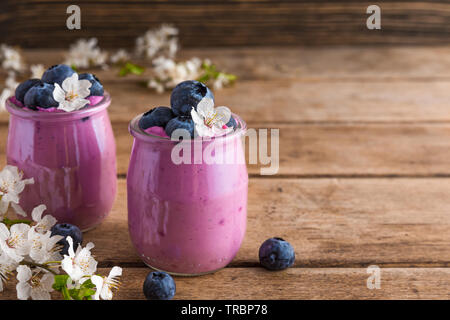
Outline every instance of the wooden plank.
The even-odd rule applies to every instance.
[[[277,235],[290,241],[296,250],[296,267],[366,267],[371,264],[389,267],[420,267],[424,266],[448,267],[450,262],[450,224],[448,220],[450,187],[450,179],[407,179],[249,179],[248,222],[246,237],[240,250],[230,267],[258,266],[258,251],[260,244],[266,239]],[[135,252],[129,239],[127,221],[126,182],[120,179],[116,203],[110,216],[97,228],[85,234],[85,242],[92,241],[96,244],[95,253],[102,266],[107,267],[117,264],[124,266],[144,266]]]
[[[0,16],[0,28],[5,31],[0,42],[16,43],[29,47],[42,47],[43,43],[48,46],[56,47],[66,46],[76,38],[98,36],[103,44],[110,47],[125,46],[133,46],[135,36],[143,33],[147,28],[157,26],[162,23],[173,23],[182,30],[181,41],[183,46],[294,45],[399,44],[447,44],[450,29],[447,22],[449,18],[449,4],[436,1],[419,2],[411,1],[382,1],[382,30],[368,30],[366,26],[366,10],[370,3],[351,1],[284,1],[280,2],[243,0],[230,2],[222,1],[199,1],[187,3],[178,1],[142,1],[124,2],[119,0],[94,2],[90,1],[79,2],[82,12],[82,30],[68,31],[65,27],[67,2],[63,1],[18,1],[7,0],[0,11],[8,13]],[[52,42],[47,40],[50,33]]]
[[[280,162],[278,174],[283,175],[310,176],[431,176],[450,175],[450,124],[360,124],[287,125],[269,124],[251,126],[255,128],[278,128],[280,136]],[[125,175],[127,171],[132,142],[132,138],[128,131],[127,123],[114,123],[114,131],[116,139],[118,171],[119,175]],[[4,124],[0,126],[0,165],[5,165],[5,148],[7,136],[7,128]],[[249,174],[260,174],[261,165],[248,165]]]
[[[401,79],[421,80],[444,79],[448,80],[450,76],[450,45],[442,46],[414,47],[397,46],[391,47],[380,46],[328,47],[260,47],[256,48],[248,47],[226,48],[181,48],[178,55],[178,60],[185,60],[193,57],[208,58],[216,64],[221,69],[236,74],[240,80],[263,80],[288,79],[299,79],[312,82],[329,79],[340,80],[373,80],[377,82]],[[64,56],[68,46],[64,49],[24,49],[22,53],[28,64],[43,64],[47,67],[64,61]],[[117,77],[118,71],[114,68],[106,70],[92,69],[103,82],[136,80],[143,78],[130,76],[123,78]],[[149,65],[148,61],[134,58],[140,64]],[[103,48],[103,43],[99,41],[99,46]]]
[[[248,80],[241,80],[237,86],[216,91],[215,95],[217,104],[229,106],[232,110],[250,123],[272,123],[361,122],[366,123],[389,122],[439,122],[450,121],[450,116],[446,107],[450,97],[449,91],[450,81],[425,81],[363,82],[359,81],[341,82],[305,82],[301,80],[274,80],[268,81]],[[139,79],[109,83],[104,86],[111,92],[113,98],[109,113],[112,121],[128,122],[136,115],[144,112],[153,107],[170,104],[170,91],[163,94],[156,94],[139,84]],[[6,123],[10,117],[6,111],[0,114],[0,123]]]
[[[446,108],[450,98],[449,81],[411,81],[377,82],[372,81],[326,82],[306,82],[302,80],[277,80],[265,81],[253,80],[251,81],[240,81],[235,87],[215,91],[216,104],[229,106],[236,113],[250,123],[277,123],[334,122],[441,122],[450,120],[450,115]],[[155,106],[170,105],[170,92],[160,95],[151,93],[145,88],[140,86],[138,81],[125,82],[107,84],[107,89],[112,91],[113,97],[110,114],[113,121],[128,121],[135,115],[142,113]]]
[[[422,81],[416,82],[398,81],[385,83],[379,82],[317,82],[311,83],[298,80],[279,80],[265,81],[251,80],[247,81],[243,80],[235,87],[218,90],[215,94],[217,104],[229,106],[232,110],[250,123],[272,123],[361,122],[366,123],[389,122],[439,122],[450,121],[450,115],[446,107],[450,97],[449,90],[450,82],[444,81]],[[170,91],[163,94],[155,94],[138,83],[139,79],[125,82],[113,82],[105,85],[112,95],[113,100],[109,112],[112,121],[128,122],[136,115],[144,112],[153,107],[170,104]],[[9,118],[8,112],[0,112],[0,123],[6,123]]]
[[[450,269],[446,268],[397,268],[393,269],[387,268],[381,268],[381,288],[371,290],[367,288],[368,275],[365,268],[343,268],[323,269],[293,268],[280,272],[270,272],[260,268],[228,268],[213,274],[200,277],[175,277],[177,291],[174,299],[180,300],[187,299],[220,299],[224,300],[243,299],[358,299],[448,299],[450,288]],[[146,268],[127,268],[123,270],[122,285],[114,299],[140,300],[144,298],[142,287],[144,280],[150,269]],[[17,299],[13,281],[10,282],[4,292],[0,294],[2,299]],[[109,269],[100,269],[98,273],[105,274],[109,273]],[[53,293],[54,298],[59,298],[59,294]],[[263,282],[265,287],[260,287]]]

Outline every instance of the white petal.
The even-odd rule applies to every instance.
[[[28,224],[20,223],[19,224],[15,224],[11,226],[10,231],[11,235],[20,235],[18,236],[23,237],[27,236],[30,229],[30,227]]]
[[[9,238],[10,234],[10,232],[6,225],[2,223],[0,223],[0,239],[4,241]]]
[[[64,256],[64,258],[61,263],[61,268],[71,277],[74,268],[73,267],[73,260],[68,256]]]
[[[39,289],[33,290],[32,288],[31,293],[32,300],[51,300],[51,297],[48,291],[42,290],[43,289]]]
[[[32,217],[33,221],[37,222],[41,221],[43,212],[47,209],[46,205],[42,204],[36,207],[32,210]]]
[[[195,110],[196,109],[192,108],[191,113],[192,120],[193,120],[195,124],[203,125],[204,123],[203,119],[200,116]]]
[[[0,214],[3,214],[7,212],[9,205],[9,203],[2,198],[0,201]]]
[[[90,81],[88,80],[79,80],[79,87],[77,92],[80,97],[83,98],[84,98],[90,95],[90,90],[89,90],[92,85]]]
[[[41,280],[41,284],[42,288],[48,292],[52,292],[53,290],[54,279],[54,275],[50,273],[48,273],[44,275]]]
[[[53,92],[53,96],[54,100],[58,102],[60,104],[64,102],[65,100],[65,91],[60,87],[58,83],[55,83],[55,87]]]
[[[19,265],[16,270],[17,272],[17,280],[20,282],[26,282],[31,279],[32,275],[31,269],[27,266],[23,265]]]
[[[102,277],[95,275],[91,277],[91,281],[96,287],[96,292],[94,296],[94,300],[99,300],[100,298],[100,294],[103,288],[104,279]]]
[[[116,266],[112,268],[108,277],[109,279],[117,277],[122,275],[122,268],[121,268],[117,266]]]
[[[231,112],[229,108],[224,106],[220,106],[215,109],[216,112],[218,117],[219,117],[219,120],[225,124],[229,122],[231,117]]]
[[[214,111],[214,103],[212,99],[205,97],[198,103],[197,107],[197,111],[201,117],[205,118]]]
[[[75,72],[69,77],[65,79],[62,83],[62,89],[66,92],[76,92],[78,88],[78,74]]]
[[[31,286],[26,282],[20,282],[16,285],[17,297],[20,300],[26,300],[30,297],[31,293]]]

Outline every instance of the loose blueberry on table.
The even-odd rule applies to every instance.
[[[295,251],[290,243],[281,238],[270,238],[264,242],[261,246],[259,250],[259,256],[260,264],[264,267],[269,270],[282,270],[287,268],[293,265],[295,260]]]
[[[73,243],[74,251],[76,251],[77,247],[82,244],[83,236],[81,230],[77,226],[66,223],[61,224],[57,224],[51,228],[51,236],[58,235],[65,237],[57,243],[62,246],[63,246],[60,252],[63,255],[68,255],[69,244],[66,239],[69,235],[73,239]]]
[[[143,290],[145,297],[149,300],[171,300],[174,296],[176,292],[176,287],[175,283],[173,279],[168,273],[162,272],[157,271],[155,272],[150,272],[147,276],[144,282]]]

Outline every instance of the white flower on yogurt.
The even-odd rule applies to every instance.
[[[73,239],[68,235],[67,240],[69,244],[68,255],[64,255],[61,265],[62,269],[69,275],[72,280],[76,282],[83,278],[87,276],[91,276],[95,273],[97,266],[97,261],[93,258],[91,254],[91,249],[95,246],[91,242],[87,244],[85,248],[83,248],[79,245],[75,254],[73,244]]]
[[[204,136],[211,137],[218,135],[222,135],[232,131],[232,128],[228,128],[226,125],[229,121],[231,117],[231,112],[229,108],[222,106],[214,108],[214,103],[212,99],[204,97],[197,105],[197,111],[192,107],[191,115],[195,125],[195,129],[199,136],[204,137]]]
[[[53,97],[59,104],[57,109],[62,110],[69,112],[78,110],[82,108],[90,101],[84,98],[89,97],[91,84],[89,80],[78,80],[78,74],[74,73],[73,75],[69,77],[64,80],[61,87],[58,83],[55,83],[55,88],[53,92]]]
[[[20,172],[16,166],[6,165],[0,173],[0,221],[2,221],[4,215],[7,211],[10,204],[17,213],[23,216],[27,215],[26,214],[19,205],[19,195],[24,189],[27,184],[34,184],[34,178],[28,179],[23,179],[23,172]]]
[[[111,269],[109,276],[105,278],[101,276],[95,275],[91,277],[91,281],[96,287],[96,293],[94,296],[94,300],[99,300],[100,298],[104,300],[112,300],[113,296],[112,289],[119,289],[120,283],[118,279],[122,274],[122,268],[116,266]]]
[[[34,300],[51,300],[50,292],[53,292],[54,275],[49,273],[44,273],[41,269],[33,272],[28,266],[22,265],[17,266],[17,276],[18,284],[16,285],[17,295],[18,299],[22,300],[26,300],[31,297]]]

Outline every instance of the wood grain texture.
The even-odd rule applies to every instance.
[[[296,250],[296,267],[366,267],[371,264],[389,267],[447,267],[450,263],[450,252],[447,247],[450,242],[450,224],[448,220],[450,187],[450,179],[250,179],[249,189],[247,233],[241,249],[229,267],[251,267],[258,266],[258,248],[265,239],[275,236],[280,236],[290,241]],[[97,228],[85,234],[85,243],[92,240],[96,245],[95,253],[102,267],[110,267],[117,264],[126,267],[144,266],[129,240],[127,218],[126,185],[125,180],[120,180],[118,196],[111,215]]]
[[[278,128],[280,135],[280,162],[278,175],[303,176],[450,176],[450,124],[425,124],[403,125],[393,124],[311,125],[281,125],[268,123],[261,128]],[[127,129],[127,123],[121,122],[113,124],[116,139],[118,174],[122,176],[126,174],[128,166],[132,143],[132,138]],[[7,125],[0,125],[0,165],[4,165],[6,161],[5,154],[7,134]],[[248,169],[250,174],[257,175],[261,173],[261,167],[267,167],[260,164],[249,164]]]
[[[381,176],[450,176],[450,124],[402,124],[366,124],[336,125],[330,124],[316,125],[312,124],[292,125],[267,124],[263,126],[256,126],[252,128],[274,128],[279,129],[280,139],[280,162],[278,175],[301,176],[348,176],[352,177]],[[113,124],[117,147],[117,157],[118,175],[126,176],[132,144],[132,138],[127,129],[127,123],[120,122]],[[6,161],[5,154],[7,134],[7,125],[0,125],[0,165],[4,165]],[[260,175],[262,167],[269,167],[259,164],[249,164],[248,170],[251,175]]]
[[[187,50],[184,55],[188,57],[202,53],[204,57],[209,57],[224,69],[237,74],[239,78],[237,86],[215,91],[217,104],[229,106],[249,123],[273,123],[358,122],[362,123],[393,122],[441,122],[450,120],[447,105],[450,89],[450,47],[422,49],[389,48],[379,49],[346,48],[329,50],[325,49],[233,49],[222,53],[214,49],[203,50]],[[142,83],[150,74],[140,77],[131,77],[121,78],[117,76],[117,69],[112,68],[108,70],[90,70],[98,75],[113,98],[109,113],[113,122],[127,122],[134,116],[156,105],[169,105],[170,93],[157,94],[144,87]],[[43,63],[47,66],[63,61],[62,51],[37,50],[25,52],[26,60],[29,64]],[[9,115],[3,111],[0,115],[0,123],[6,123]],[[2,74],[0,80],[7,75]]]
[[[417,2],[413,1],[384,1],[379,4],[382,10],[382,30],[368,30],[366,26],[366,8],[373,3],[352,1],[253,1],[249,0],[229,1],[197,1],[188,3],[181,1],[78,1],[82,14],[82,30],[68,30],[65,26],[67,17],[66,10],[68,3],[64,1],[18,1],[8,0],[2,2],[0,21],[0,28],[8,32],[2,32],[0,42],[14,43],[29,47],[42,47],[44,42],[48,47],[59,47],[66,46],[76,38],[97,36],[104,47],[133,46],[135,37],[143,33],[149,28],[165,23],[172,23],[181,29],[181,41],[184,46],[292,45],[396,44],[424,44],[447,43],[450,30],[448,23],[449,17],[449,4],[436,1]],[[50,42],[47,35],[51,35]]]
[[[258,299],[263,300],[276,298],[289,300],[294,299],[448,299],[450,288],[450,268],[393,268],[381,268],[381,289],[370,290],[366,287],[368,275],[365,268],[326,268],[320,269],[300,268],[290,269],[280,272],[270,272],[260,268],[228,268],[213,274],[200,277],[175,277],[177,289],[174,299],[180,300],[185,299],[193,300],[208,299],[234,300],[239,299]],[[140,300],[145,298],[142,291],[143,282],[150,269],[146,268],[127,268],[123,270],[122,285],[114,299],[121,299]],[[15,282],[11,281],[2,295],[2,299],[16,299],[15,287]],[[110,269],[100,269],[98,273],[107,274]],[[60,297],[57,293],[53,293],[54,298]]]

